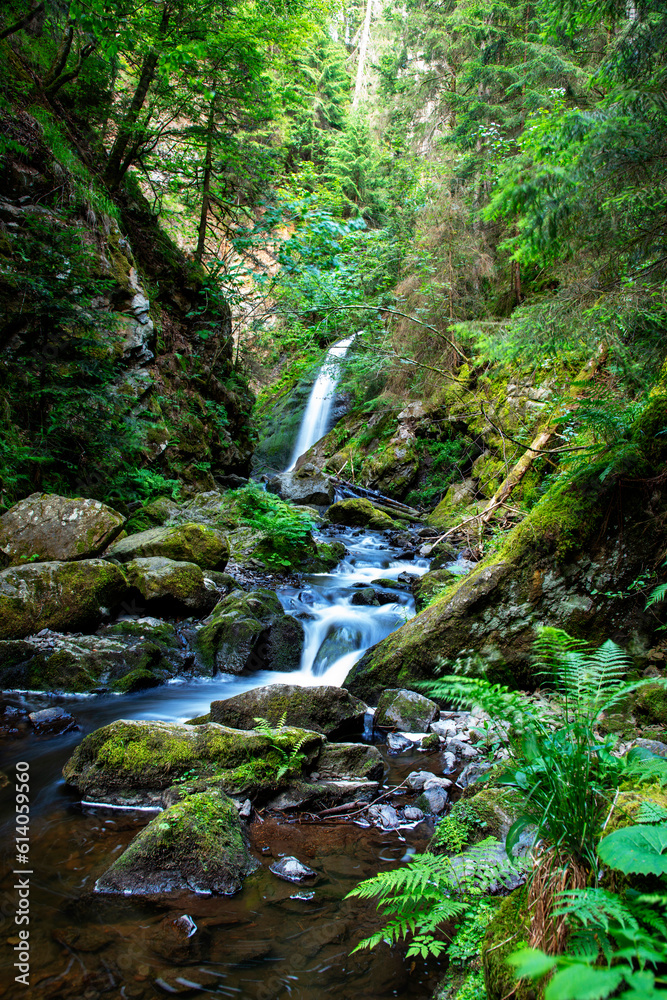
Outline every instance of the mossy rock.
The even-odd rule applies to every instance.
[[[190,892],[201,894],[233,894],[241,889],[244,878],[258,868],[260,864],[251,856],[235,804],[222,793],[211,791],[192,795],[166,809],[138,834],[122,854],[96,883],[95,892],[161,896]]]
[[[367,706],[347,692],[337,687],[324,685],[308,687],[282,684],[274,684],[251,690],[224,700],[211,703],[211,717],[213,721],[240,728],[249,728],[257,717],[265,718],[275,727],[285,714],[287,722],[332,737],[361,729]]]
[[[431,722],[439,717],[440,711],[437,704],[424,696],[414,691],[403,689],[390,688],[385,690],[380,697],[374,717],[373,724],[375,729],[390,728],[396,728],[405,732],[426,732]]]
[[[507,956],[525,946],[529,936],[530,918],[527,903],[527,887],[523,886],[508,895],[503,901],[488,927],[481,948],[481,955],[486,991],[487,1000],[504,1000],[509,996],[521,1000],[539,1000],[543,995],[543,989],[531,983],[516,980],[513,967],[508,964]]]
[[[444,596],[448,588],[459,582],[460,576],[448,570],[440,569],[425,574],[415,583],[414,590],[415,602],[418,610],[422,610],[426,605],[432,602],[435,598]]]
[[[345,556],[347,551],[345,546],[342,542],[336,541],[329,543],[316,542],[316,555],[312,556],[306,560],[303,570],[309,573],[324,573],[332,571],[340,562]]]
[[[18,564],[38,558],[40,562],[79,560],[97,556],[112,542],[123,528],[125,521],[123,515],[97,500],[79,498],[73,499],[45,493],[34,493],[11,508],[0,518],[0,553],[10,563]]]
[[[660,684],[652,684],[646,686],[638,691],[634,702],[633,713],[638,723],[643,726],[650,725],[667,726],[667,688]]]
[[[178,521],[181,517],[181,507],[167,496],[157,498],[133,513],[128,520],[126,526],[126,531],[131,535]]]
[[[374,781],[382,781],[385,767],[383,758],[377,748],[371,745],[354,743],[326,743],[319,755],[314,766],[321,778],[354,779],[368,779]]]
[[[219,671],[236,674],[261,669],[294,670],[299,668],[304,639],[303,625],[292,617],[286,615],[275,592],[265,589],[246,592],[234,591],[217,604],[210,616],[194,636],[194,645],[200,667],[208,673]]]
[[[327,519],[334,524],[340,524],[352,527],[365,527],[371,530],[384,530],[396,527],[396,523],[390,516],[379,510],[366,498],[355,498],[337,502],[330,507],[327,512]]]
[[[76,787],[86,800],[126,804],[164,803],[165,791],[185,776],[200,779],[213,778],[268,757],[274,748],[272,740],[254,731],[243,731],[213,723],[194,726],[169,723],[119,720],[85,737],[62,769],[65,780]],[[322,735],[287,726],[275,737],[287,750],[303,739],[301,750],[307,761],[313,761],[322,746]]]
[[[106,557],[125,562],[138,558],[161,557],[172,560],[193,563],[203,569],[224,570],[229,558],[230,551],[228,539],[218,530],[205,525],[190,522],[185,524],[154,528],[126,537],[108,550]]]
[[[219,601],[220,594],[211,582],[207,583],[201,568],[193,562],[178,561],[158,556],[133,559],[124,564],[123,568],[129,584],[138,592],[147,609],[162,614],[191,614],[202,615],[211,612]]]
[[[128,589],[126,579],[118,567],[100,559],[67,562],[55,561],[12,567],[0,572],[0,639],[22,638],[46,627],[55,630],[84,630],[98,625],[102,618],[116,607]]]

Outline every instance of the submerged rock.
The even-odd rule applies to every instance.
[[[127,582],[118,567],[102,559],[68,561],[52,561],[12,567],[0,572],[0,639],[23,638],[44,628],[71,630],[94,627],[117,605],[127,591]]]
[[[21,563],[38,557],[40,562],[78,560],[99,555],[122,530],[125,520],[121,514],[99,501],[90,499],[70,499],[57,495],[34,493],[10,508],[0,519],[0,552],[9,563]]]
[[[379,700],[374,719],[374,728],[392,727],[408,732],[426,732],[431,722],[438,718],[439,710],[437,704],[429,699],[413,691],[401,688],[385,689]]]
[[[75,728],[77,728],[75,719],[61,707],[57,706],[37,711],[29,714],[29,719],[36,732],[40,734],[48,734],[63,733]]]
[[[171,895],[185,891],[201,894],[232,894],[241,889],[245,877],[260,866],[250,854],[236,806],[222,793],[207,792],[190,796],[167,809],[149,823],[134,839],[123,853],[95,884],[95,892],[158,896]]]
[[[389,751],[394,753],[405,752],[413,748],[414,746],[413,742],[400,734],[394,733],[388,733],[387,738],[387,744]]]
[[[194,563],[203,569],[224,570],[229,558],[230,552],[229,543],[223,532],[208,526],[192,522],[184,524],[150,529],[127,537],[118,542],[107,551],[106,556],[124,563],[139,558],[160,557],[181,562]]]
[[[285,881],[294,882],[300,882],[307,879],[312,879],[317,877],[318,873],[302,863],[296,857],[286,857],[270,865],[270,871]]]
[[[250,728],[257,717],[265,718],[275,727],[285,712],[288,725],[295,725],[324,734],[329,737],[362,729],[366,705],[342,689],[332,686],[303,687],[295,685],[276,684],[253,689],[228,699],[212,702],[211,707],[211,720],[241,729]]]
[[[368,499],[356,498],[340,501],[332,505],[327,512],[327,519],[334,524],[340,524],[352,527],[366,527],[372,530],[380,531],[397,527],[396,523],[390,516],[379,510]]]
[[[286,671],[299,669],[304,640],[304,626],[291,616],[286,615],[274,591],[264,589],[250,592],[234,591],[218,603],[205,623],[195,634],[194,643],[200,664],[208,672],[220,671],[235,674],[262,669]]]

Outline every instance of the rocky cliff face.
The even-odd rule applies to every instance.
[[[229,473],[248,475],[252,450],[249,416],[252,399],[243,379],[233,369],[230,309],[203,274],[159,229],[157,218],[135,184],[111,201],[88,168],[86,152],[66,124],[56,137],[52,119],[46,125],[25,112],[0,117],[0,136],[9,148],[0,173],[0,353],[7,452],[0,456],[4,506],[37,489],[54,490],[119,501],[150,495],[151,481],[178,479],[197,488],[212,488],[216,480]]]

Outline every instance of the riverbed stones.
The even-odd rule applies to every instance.
[[[45,493],[34,493],[9,509],[0,519],[0,559],[13,564],[22,563],[31,560],[40,562],[77,560],[94,557],[100,554],[122,530],[125,520],[121,514],[97,500],[79,498],[73,499]]]
[[[401,688],[393,688],[385,690],[379,700],[374,719],[374,728],[379,729],[389,727],[394,728],[407,732],[427,732],[429,725],[439,716],[439,709],[436,703],[414,691]]]
[[[35,730],[38,734],[55,734],[64,733],[72,729],[77,728],[75,719],[59,705],[49,708],[29,713],[29,720]]]
[[[332,479],[311,463],[307,463],[299,469],[279,474],[270,479],[267,484],[267,491],[278,495],[284,500],[300,505],[328,506],[334,500],[335,490]]]
[[[296,883],[317,878],[318,873],[294,857],[285,857],[269,866],[271,872],[286,881]]]
[[[136,590],[147,611],[152,611],[164,614],[187,614],[202,615],[211,612],[219,601],[220,594],[213,581],[206,578],[200,566],[193,562],[177,561],[159,556],[134,558],[125,564],[123,568],[129,585]]]
[[[376,508],[369,499],[362,498],[356,498],[340,501],[332,505],[327,512],[327,518],[333,524],[340,524],[350,527],[365,527],[371,530],[381,531],[397,527],[395,521],[388,515]]]
[[[125,895],[159,896],[172,895],[186,891],[201,894],[231,894],[241,890],[244,878],[260,866],[250,853],[236,808],[229,798],[221,793],[207,792],[190,796],[165,810],[137,835],[126,850],[96,882],[95,891],[99,893],[121,893]]]
[[[0,639],[23,638],[44,628],[72,630],[94,627],[117,605],[127,591],[126,578],[118,567],[102,559],[39,562],[7,568],[0,573]]]
[[[114,544],[106,553],[107,558],[125,562],[139,558],[160,557],[181,562],[194,563],[202,569],[224,570],[230,555],[229,543],[223,532],[205,525],[191,522],[183,524],[154,528],[131,535]]]
[[[297,670],[300,664],[305,634],[302,623],[285,613],[274,591],[262,589],[249,592],[233,591],[217,604],[208,618],[194,636],[194,644],[200,668],[210,673],[217,671],[235,674],[263,669],[284,671]]]
[[[379,804],[371,806],[368,810],[368,817],[375,825],[386,830],[397,829],[400,824],[400,820],[394,807],[388,804]]]
[[[214,701],[211,705],[211,721],[243,729],[251,727],[257,717],[265,718],[275,727],[285,713],[288,725],[296,725],[332,737],[362,729],[366,705],[342,689],[332,686],[303,687],[295,685],[277,684],[261,687],[221,701]]]

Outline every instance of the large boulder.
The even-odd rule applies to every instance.
[[[436,703],[413,691],[399,688],[385,690],[380,697],[374,717],[374,728],[394,728],[406,732],[426,732],[431,722],[439,717],[439,709]]]
[[[234,591],[218,603],[205,623],[195,634],[194,642],[200,667],[207,672],[218,671],[235,674],[262,669],[286,671],[299,669],[304,640],[304,630],[301,623],[285,613],[276,594],[270,590],[263,589],[246,593],[240,590]]]
[[[297,504],[321,506],[328,506],[334,499],[335,491],[332,479],[312,464],[308,463],[297,470],[278,474],[267,482],[267,491],[278,495],[284,500]]]
[[[76,693],[96,692],[109,690],[124,693],[155,686],[181,673],[189,658],[178,648],[167,647],[165,643],[120,636],[72,635],[51,632],[46,636],[35,636],[25,643],[0,642],[0,685],[9,688]]]
[[[0,572],[0,639],[23,638],[46,627],[61,630],[74,630],[95,627],[119,602],[127,591],[127,581],[118,567],[102,559],[92,559],[68,562],[54,561],[11,567]]]
[[[211,705],[211,720],[225,725],[243,729],[250,728],[258,717],[267,719],[272,725],[276,725],[286,712],[286,723],[318,732],[330,737],[360,730],[363,726],[363,718],[368,706],[344,690],[333,686],[302,687],[297,685],[275,684],[254,689],[224,700],[214,701]]]
[[[337,502],[328,509],[326,516],[331,523],[344,525],[352,527],[366,527],[372,530],[382,530],[395,528],[396,524],[390,516],[379,510],[368,499],[356,498]]]
[[[194,563],[203,569],[224,570],[229,558],[229,544],[224,534],[215,528],[191,522],[185,524],[152,528],[124,538],[111,547],[106,553],[106,557],[125,562],[138,558],[161,557],[177,561]]]
[[[210,791],[192,795],[168,808],[146,826],[133,840],[125,851],[97,881],[94,891],[102,893],[121,893],[125,895],[168,895],[185,892],[201,894],[231,894],[241,889],[244,878],[258,868],[259,864],[250,854],[236,806],[224,793]]]
[[[121,514],[97,500],[77,498],[71,499],[55,495],[35,493],[10,508],[0,519],[0,558],[13,565],[37,558],[41,561],[66,561],[90,558],[99,555],[122,530],[125,520]]]
[[[168,804],[188,794],[214,788],[247,794],[278,787],[278,771],[284,757],[276,747],[277,743],[287,751],[301,741],[302,765],[307,767],[317,756],[323,743],[322,735],[290,727],[283,728],[271,738],[256,731],[244,731],[212,723],[192,725],[158,722],[120,720],[89,734],[76,749],[62,771],[66,781],[76,787],[85,800],[127,805]]]
[[[213,580],[208,579],[197,564],[190,562],[180,562],[162,557],[136,558],[125,564],[123,568],[129,584],[138,591],[141,598],[146,604],[147,610],[164,614],[179,613],[202,615],[211,612],[219,601],[220,593]]]

